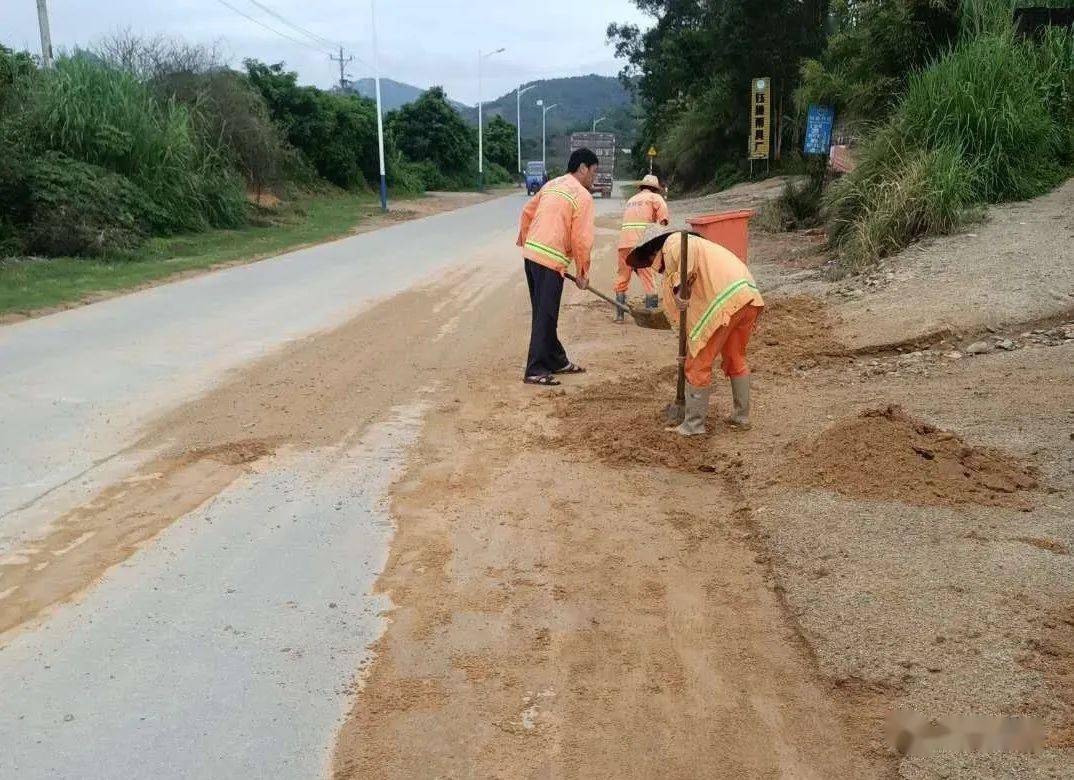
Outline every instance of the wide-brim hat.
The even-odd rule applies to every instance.
[[[641,259],[651,255],[656,247],[670,235],[682,232],[686,232],[692,235],[699,235],[684,223],[673,223],[666,225],[655,223],[647,226],[638,243],[626,258],[626,264],[632,268],[643,268],[651,266],[651,260],[646,264],[639,264]]]
[[[652,174],[646,174],[639,183],[639,188],[649,188],[658,193],[661,189],[660,182],[656,176]]]

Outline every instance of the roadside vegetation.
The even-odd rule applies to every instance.
[[[740,2],[712,4],[694,0],[637,1],[638,6],[661,15],[653,29],[643,33],[635,26],[612,25],[607,33],[629,63],[623,80],[635,85],[645,114],[638,151],[655,144],[665,162],[663,173],[678,190],[705,190],[743,178],[746,167],[743,150],[748,132],[748,101],[744,100],[750,78],[761,74],[773,77],[773,143],[783,153],[774,170],[808,176],[793,182],[764,215],[763,225],[780,230],[826,224],[838,274],[863,270],[922,236],[946,233],[978,217],[986,204],[1038,196],[1056,185],[1074,169],[1074,31],[1056,26],[1017,34],[1011,0],[851,0],[755,4]],[[841,135],[855,142],[856,170],[831,184],[823,167],[800,158],[804,120],[809,104],[834,105]],[[795,23],[775,23],[773,15]]]
[[[360,219],[379,184],[375,105],[369,99],[300,85],[284,65],[245,60],[242,71],[229,68],[214,49],[160,38],[144,39],[121,33],[88,50],[60,57],[49,71],[40,68],[31,54],[0,48],[0,248],[3,309],[57,304],[60,289],[87,291],[113,289],[214,261],[212,257],[171,251],[177,245],[221,249],[216,261],[227,261],[229,248],[250,254],[340,234]],[[476,129],[450,108],[442,90],[434,87],[415,103],[385,117],[388,184],[395,196],[416,195],[428,189],[473,189],[478,186]],[[506,134],[501,121],[491,125],[485,184],[511,181],[504,167]]]

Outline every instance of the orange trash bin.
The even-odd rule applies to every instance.
[[[749,219],[756,214],[751,210],[739,210],[730,212],[702,215],[687,218],[688,225],[704,238],[726,248],[740,258],[744,263],[748,263],[748,235]]]

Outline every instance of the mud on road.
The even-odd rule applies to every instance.
[[[708,439],[686,441],[664,434],[658,412],[673,391],[673,338],[610,323],[610,314],[572,289],[565,298],[563,331],[569,352],[591,370],[555,390],[536,392],[516,381],[526,328],[523,291],[518,282],[506,289],[520,304],[500,325],[508,336],[501,350],[447,383],[391,505],[398,532],[381,586],[395,607],[336,750],[336,778],[433,776],[544,777],[976,777],[984,775],[1054,776],[1074,766],[1061,746],[1073,720],[1063,660],[1072,656],[1062,604],[1070,604],[1069,469],[1061,449],[1071,415],[1066,351],[1002,356],[1020,366],[980,362],[938,365],[927,377],[899,370],[894,349],[887,373],[863,371],[867,358],[846,349],[833,335],[840,312],[822,299],[790,290],[774,296],[754,340],[756,427],[741,435],[719,421],[730,401],[717,392]],[[956,712],[1039,715],[1050,724],[1053,747],[1039,754],[899,757],[883,739],[883,720],[896,705],[938,716]],[[1031,410],[1017,409],[1009,377],[1029,365],[1038,387]],[[611,252],[603,245],[595,278],[610,273]]]

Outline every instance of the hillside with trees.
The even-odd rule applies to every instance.
[[[242,71],[227,68],[214,50],[157,37],[145,40],[123,33],[91,49],[58,58],[51,69],[41,69],[31,54],[0,48],[0,192],[0,255],[115,256],[136,251],[149,237],[245,226],[257,218],[263,194],[285,199],[299,191],[329,187],[355,192],[369,191],[379,179],[375,104],[366,98],[301,85],[284,64],[244,60]],[[389,186],[397,193],[415,193],[427,189],[471,189],[477,186],[477,128],[465,121],[437,87],[386,117],[385,151]],[[502,162],[514,163],[514,128],[495,117],[490,124],[485,183],[510,181]]]
[[[787,191],[776,218],[785,225],[826,222],[831,245],[843,270],[861,269],[922,236],[947,232],[977,217],[983,205],[1042,194],[1070,174],[1074,165],[1074,33],[1068,25],[1028,24],[1011,0],[786,0],[770,2],[682,0],[635,0],[636,6],[654,15],[651,29],[612,23],[607,34],[627,63],[621,77],[635,88],[642,116],[634,163],[641,168],[643,148],[657,145],[664,174],[679,189],[717,188],[745,176],[750,80],[760,76],[772,77],[774,162],[786,170],[804,170],[800,150],[807,108],[814,103],[834,106],[841,134],[856,145],[857,168],[830,187],[814,162],[810,182]]]

